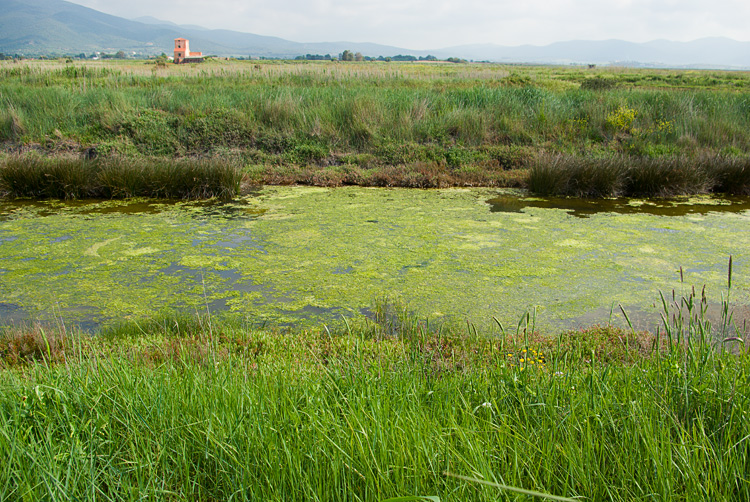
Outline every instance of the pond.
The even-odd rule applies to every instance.
[[[64,320],[89,328],[119,320],[159,316],[181,311],[237,316],[254,323],[281,325],[329,322],[366,313],[381,301],[401,303],[421,318],[489,326],[495,317],[511,326],[527,311],[536,311],[538,326],[558,329],[618,320],[621,303],[641,328],[654,329],[660,309],[659,291],[678,295],[705,284],[708,297],[718,302],[727,291],[727,261],[733,255],[734,271],[731,298],[742,316],[750,294],[747,265],[750,254],[750,205],[747,200],[699,198],[676,202],[623,200],[595,202],[530,198],[518,191],[490,189],[453,189],[439,190],[290,187],[266,187],[232,203],[148,201],[0,201],[0,320],[6,324],[30,320]]]

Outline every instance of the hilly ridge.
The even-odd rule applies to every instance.
[[[645,43],[636,43],[619,40],[589,41],[583,40],[559,42],[545,46],[524,45],[511,47],[491,44],[458,46],[422,51],[370,43],[335,42],[303,43],[272,37],[234,31],[209,29],[193,25],[179,26],[174,23],[147,16],[132,20],[114,16],[62,0],[0,0],[0,52],[28,56],[88,53],[95,51],[112,52],[120,50],[148,55],[171,53],[174,37],[190,38],[192,47],[205,53],[223,56],[245,56],[290,58],[306,54],[338,54],[347,49],[369,56],[408,54],[419,56],[434,55],[440,58],[459,57],[472,60],[523,63],[583,63],[714,68],[750,68],[750,42],[740,42],[721,37],[707,38],[689,42],[658,40]]]
[[[182,27],[150,18],[147,23],[117,17],[62,0],[0,0],[0,52],[21,54],[31,56],[52,53],[74,53],[95,51],[120,50],[150,54],[171,53],[174,38],[185,37],[191,39],[191,45],[202,52],[224,56],[247,55],[277,57],[292,57],[314,51],[323,51],[337,54],[345,49],[360,51],[382,51],[388,54],[406,50],[374,44],[330,43],[303,44],[278,38],[225,30],[210,30],[198,27]]]

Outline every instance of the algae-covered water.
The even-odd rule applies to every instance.
[[[134,201],[74,202],[0,202],[0,317],[3,322],[61,319],[90,326],[126,319],[166,315],[178,310],[237,316],[259,323],[333,322],[342,317],[365,313],[384,298],[406,304],[418,316],[488,325],[494,316],[512,326],[524,312],[535,309],[540,326],[568,327],[608,321],[612,307],[622,303],[646,329],[657,321],[659,291],[680,293],[705,284],[708,295],[717,301],[726,293],[728,256],[734,255],[732,298],[737,305],[747,305],[750,291],[746,265],[750,255],[750,204],[741,200],[694,199],[686,202],[610,201],[598,203],[528,198],[517,192],[482,189],[420,190],[349,188],[267,187],[232,203]]]

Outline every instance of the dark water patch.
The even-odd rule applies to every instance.
[[[679,233],[679,231],[675,229],[667,228],[650,227],[648,230],[659,233],[670,234],[675,234]]]
[[[224,202],[215,200],[197,201],[189,202],[184,204],[185,208],[193,211],[195,217],[201,219],[207,219],[219,217],[229,220],[248,219],[254,219],[266,213],[267,208],[260,208],[249,203],[247,198]]]
[[[675,216],[700,215],[715,212],[737,213],[750,210],[750,197],[729,196],[718,198],[647,199],[630,199],[626,198],[606,199],[592,199],[549,197],[541,198],[510,195],[503,195],[486,201],[490,206],[490,212],[514,212],[519,213],[528,208],[559,209],[564,210],[573,216],[584,218],[600,213],[635,214],[647,214],[659,216]]]
[[[159,272],[169,276],[179,277],[191,280],[197,284],[209,282],[211,277],[218,276],[230,282],[236,283],[244,278],[238,271],[231,269],[218,269],[214,268],[205,270],[186,266],[177,263],[173,263],[159,270]],[[150,278],[143,278],[140,280],[148,282]]]
[[[31,325],[39,325],[45,328],[61,328],[67,331],[74,329],[89,333],[96,333],[105,325],[114,319],[110,317],[102,316],[101,311],[95,307],[87,306],[78,306],[62,308],[56,307],[32,312],[14,304],[0,302],[0,326],[10,327],[14,326],[19,327]]]
[[[123,200],[101,199],[46,200],[14,199],[0,200],[0,221],[6,221],[25,216],[45,217],[59,214],[65,212],[87,216],[96,215],[136,215],[140,214],[151,215],[177,210],[184,210],[198,219],[208,219],[218,217],[226,219],[242,219],[255,218],[265,213],[266,209],[257,207],[250,203],[248,197],[229,201],[221,201],[213,199],[194,201],[185,201],[181,199],[133,199]]]
[[[346,267],[339,267],[335,268],[332,272],[332,274],[339,275],[343,275],[350,274],[354,272],[354,268],[350,266]]]
[[[19,199],[13,200],[0,200],[0,222],[12,220],[31,212],[36,216],[42,217],[56,215],[60,210],[55,208],[54,204],[49,201],[43,201]]]
[[[19,305],[12,303],[0,302],[0,325],[12,325],[23,321],[29,318],[28,312]]]
[[[254,237],[248,229],[244,231],[238,231],[234,233],[226,234],[222,234],[223,240],[217,241],[214,246],[227,249],[247,249],[251,248],[268,255],[268,252],[260,242],[256,239]]]
[[[415,269],[424,269],[428,267],[432,262],[432,260],[424,260],[417,263],[404,265],[398,272],[402,275],[410,270]]]

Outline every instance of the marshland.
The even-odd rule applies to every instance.
[[[748,500],[749,496],[750,365],[746,356],[750,295],[747,267],[750,245],[750,74],[744,72],[517,66],[488,64],[211,61],[201,65],[159,66],[150,62],[0,62],[0,410],[0,500],[528,500],[545,495],[567,500]]]

